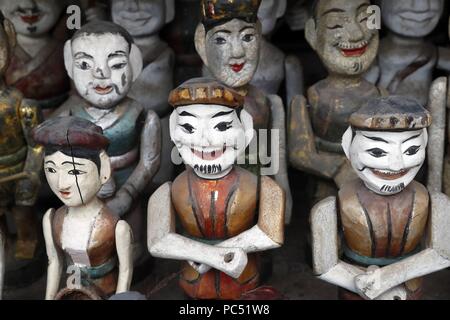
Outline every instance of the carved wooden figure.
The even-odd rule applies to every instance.
[[[285,128],[285,115],[283,103],[277,95],[267,95],[250,83],[258,67],[262,37],[262,26],[258,19],[257,15],[261,0],[241,0],[232,2],[221,0],[201,1],[203,20],[197,27],[195,39],[196,48],[206,67],[205,73],[210,73],[214,78],[241,93],[245,98],[245,108],[253,117],[255,130],[260,134],[264,130],[275,130],[279,136],[277,143],[271,147],[269,142],[266,147],[272,151],[272,164],[277,163],[278,167],[277,173],[273,175],[276,181],[282,186],[286,193],[286,222],[290,222],[291,217],[292,201],[287,172],[287,164]],[[263,147],[258,134],[259,150],[251,151],[247,154],[248,159],[258,159],[258,165],[251,165],[250,161],[246,161],[246,167],[260,176],[261,170],[260,154],[264,155],[268,153]]]
[[[38,125],[41,117],[38,109],[25,104],[21,94],[16,90],[7,86],[4,77],[16,43],[16,35],[12,23],[0,13],[0,159],[0,218],[5,219],[6,215],[10,215],[15,225],[16,232],[9,231],[0,242],[4,245],[8,241],[9,252],[6,259],[0,263],[0,273],[7,271],[11,286],[17,285],[16,281],[20,282],[28,281],[28,271],[36,273],[40,270],[33,270],[32,263],[38,244],[36,213],[32,211],[36,201],[40,182],[39,177],[42,159],[42,148],[36,146],[31,137],[31,130]],[[3,247],[0,251],[0,257],[4,254]],[[0,274],[0,285],[1,285],[3,278]]]
[[[111,22],[96,21],[85,25],[65,44],[65,60],[67,72],[73,80],[78,93],[72,96],[55,112],[55,116],[66,116],[71,115],[86,119],[101,127],[110,142],[108,153],[111,159],[113,174],[107,184],[103,185],[98,197],[106,200],[108,205],[114,212],[128,221],[132,227],[136,243],[136,257],[140,257],[145,251],[144,239],[145,233],[144,215],[140,203],[141,195],[159,169],[161,136],[159,118],[154,111],[145,109],[142,105],[127,95],[132,85],[140,75],[143,66],[141,53],[131,36],[125,29]]]
[[[414,99],[397,96],[386,98],[375,98],[370,100],[350,118],[350,127],[343,137],[343,148],[359,178],[343,185],[339,191],[339,198],[329,197],[312,208],[311,218],[314,270],[318,278],[339,286],[340,299],[351,299],[412,300],[421,298],[422,276],[450,267],[450,237],[447,230],[450,222],[449,206],[450,199],[441,193],[428,191],[423,185],[413,180],[425,161],[428,138],[427,129],[431,122],[431,115]],[[342,236],[341,247],[338,239]]]
[[[313,17],[308,20],[305,31],[306,39],[319,56],[327,69],[329,74],[327,78],[317,83],[308,89],[306,98],[298,96],[293,101],[290,107],[290,117],[288,121],[289,149],[290,162],[295,168],[320,177],[319,184],[315,197],[321,200],[324,196],[336,193],[335,185],[340,185],[355,177],[354,173],[344,154],[340,143],[340,139],[348,126],[348,120],[351,114],[360,108],[368,98],[381,96],[384,92],[361,77],[371,66],[377,54],[379,42],[378,31],[369,29],[367,25],[369,0],[357,0],[353,1],[333,0],[328,1],[320,0],[316,2]]]
[[[144,63],[143,71],[133,84],[128,96],[140,103],[147,110],[152,110],[157,113],[161,120],[162,143],[161,160],[164,164],[153,178],[152,183],[154,190],[165,182],[170,181],[174,178],[174,166],[171,160],[171,153],[174,147],[170,139],[169,126],[169,120],[171,109],[167,102],[167,97],[174,86],[173,82],[174,64],[174,54],[167,44],[160,39],[159,33],[164,26],[173,20],[175,13],[175,7],[174,0],[135,0],[131,1],[125,0],[112,0],[111,11],[113,22],[125,28],[133,38],[135,43],[142,52]]]
[[[0,8],[7,18],[11,20],[17,33],[17,43],[6,76],[6,83],[22,92],[28,104],[41,108],[45,118],[49,115],[67,99],[70,88],[70,80],[65,71],[63,50],[65,42],[53,36],[53,31],[60,20],[66,2],[58,0],[20,0],[16,1],[0,0]]]
[[[450,72],[450,53],[448,49],[439,48],[425,39],[437,26],[444,10],[444,0],[410,0],[398,1],[382,0],[381,5],[383,22],[388,31],[387,35],[381,42],[377,62],[367,75],[367,79],[387,89],[390,93],[415,98],[425,106],[428,101],[428,94],[432,81],[433,73],[436,68]]]
[[[171,117],[171,136],[188,168],[174,182],[165,184],[151,196],[148,207],[148,249],[154,257],[187,261],[182,271],[180,286],[189,297],[196,299],[239,299],[247,292],[256,288],[259,281],[258,256],[254,253],[281,247],[284,239],[284,190],[268,176],[259,178],[248,171],[234,165],[237,158],[243,153],[253,137],[253,123],[251,115],[243,109],[244,97],[220,83],[206,79],[193,79],[171,92],[170,103],[176,108]],[[181,230],[176,229],[176,221],[180,222]]]
[[[129,225],[110,210],[96,195],[112,174],[110,160],[106,152],[109,142],[99,127],[86,120],[74,117],[62,117],[48,120],[33,131],[34,140],[45,147],[44,169],[47,180],[53,192],[65,205],[57,210],[49,209],[43,218],[43,228],[49,262],[47,273],[46,299],[51,300],[58,296],[59,287],[65,260],[73,275],[81,278],[68,281],[69,286],[62,290],[89,290],[98,294],[98,298],[105,298],[115,293],[121,293],[129,290],[133,271],[132,231]]]
[[[278,94],[283,83],[286,89],[286,102],[289,105],[293,97],[303,93],[303,70],[299,60],[294,56],[287,56],[279,49],[270,43],[270,37],[275,28],[278,19],[284,16],[286,10],[287,0],[262,0],[261,5],[258,12],[258,16],[262,26],[262,32],[260,56],[257,70],[251,82],[251,84],[262,90],[267,94]]]

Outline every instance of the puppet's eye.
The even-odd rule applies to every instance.
[[[50,173],[56,173],[56,170],[52,168],[46,168],[46,171]]]
[[[69,175],[73,175],[77,176],[87,173],[80,170],[75,169],[68,172]]]
[[[406,156],[407,155],[410,156],[414,155],[418,153],[420,149],[420,146],[413,146],[409,148],[405,151]]]
[[[190,134],[194,133],[195,129],[193,126],[187,123],[186,124],[180,125],[185,131],[186,132],[189,134]]]
[[[226,42],[225,38],[221,37],[217,37],[215,40],[215,43],[218,45],[222,45],[226,43]]]
[[[244,40],[242,41],[249,42],[253,41],[254,37],[254,35],[252,34],[247,34],[245,35],[244,35],[242,39]]]
[[[372,156],[376,158],[381,158],[386,156],[387,154],[388,153],[379,148],[374,148],[366,151]]]
[[[119,64],[114,64],[111,68],[115,70],[123,69],[127,64],[128,63],[117,63]]]
[[[232,128],[232,122],[222,122],[218,124],[215,127],[216,130],[222,132],[226,131],[231,128]]]
[[[89,63],[85,61],[80,62],[82,63],[78,63],[78,67],[82,70],[89,70],[91,67]]]

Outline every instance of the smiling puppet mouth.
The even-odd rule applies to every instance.
[[[409,171],[409,170],[404,169],[406,170],[396,171],[398,172],[383,170],[371,169],[372,172],[377,176],[383,179],[384,180],[396,180],[405,176]]]
[[[361,56],[367,51],[368,45],[366,45],[364,46],[359,48],[345,49],[340,49],[342,53],[345,57],[359,57]]]
[[[234,64],[230,65],[232,70],[237,73],[241,71],[244,67],[245,63],[241,63],[243,64]]]
[[[215,160],[219,158],[224,154],[226,150],[226,146],[224,146],[222,150],[218,149],[210,152],[200,151],[193,148],[191,148],[191,152],[197,157],[203,160],[210,161],[211,161]]]
[[[103,86],[96,86],[94,89],[96,92],[97,93],[101,95],[105,95],[111,93],[113,91],[113,87],[111,86],[101,87]]]

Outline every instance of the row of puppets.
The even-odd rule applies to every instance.
[[[328,71],[327,77],[304,91],[302,65],[296,57],[288,56],[268,41],[277,21],[286,12],[286,1],[256,0],[213,0],[183,1],[197,13],[194,43],[186,44],[182,31],[179,35],[181,47],[194,46],[203,64],[203,74],[178,86],[174,85],[174,63],[182,61],[187,66],[196,62],[189,51],[175,53],[159,36],[160,29],[175,18],[174,1],[156,0],[113,0],[108,3],[112,22],[101,18],[105,8],[90,1],[86,16],[91,20],[65,39],[65,1],[0,1],[0,77],[0,214],[2,221],[0,244],[0,298],[3,287],[27,286],[47,272],[46,299],[103,299],[130,291],[133,274],[152,272],[147,263],[151,256],[183,261],[179,282],[182,291],[192,299],[237,299],[278,298],[283,293],[260,285],[265,252],[283,246],[285,225],[291,222],[293,204],[288,175],[288,166],[313,176],[316,188],[311,200],[310,228],[314,275],[339,287],[340,299],[412,300],[421,298],[422,276],[450,267],[450,201],[444,193],[450,191],[449,161],[446,152],[448,91],[447,78],[432,79],[435,69],[450,70],[450,51],[425,41],[444,15],[444,0],[386,0],[379,2],[386,35],[380,42],[379,30],[369,24],[373,14],[369,0],[318,0],[312,4],[309,18],[304,22],[305,37]],[[65,282],[66,270],[75,270],[75,280]],[[186,171],[177,176],[174,168],[184,162]],[[262,156],[271,154],[269,162]]]

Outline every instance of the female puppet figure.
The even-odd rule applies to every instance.
[[[81,278],[74,281],[83,288],[92,288],[103,297],[128,291],[131,283],[133,269],[132,254],[132,233],[128,224],[117,217],[97,196],[98,191],[109,180],[111,173],[110,160],[106,153],[109,142],[103,135],[102,129],[88,121],[74,117],[64,117],[47,120],[33,132],[34,140],[45,147],[44,168],[47,180],[53,192],[65,205],[57,210],[49,209],[43,218],[43,228],[49,262],[47,276],[46,299],[54,299],[57,294],[63,269],[64,254],[67,263]]]
[[[321,279],[340,287],[340,298],[347,300],[364,299],[415,300],[420,298],[422,291],[422,277],[450,266],[450,244],[448,232],[450,217],[448,211],[450,200],[443,194],[429,190],[414,180],[425,160],[428,137],[427,129],[432,121],[430,115],[415,99],[394,96],[387,98],[375,98],[370,100],[358,111],[350,117],[350,126],[343,137],[343,148],[359,178],[343,185],[339,191],[338,198],[330,197],[319,203],[311,212],[314,271]]]
[[[170,101],[176,110],[171,117],[171,136],[188,168],[174,182],[165,184],[151,196],[148,207],[148,247],[151,254],[156,257],[186,261],[180,280],[180,286],[189,297],[196,299],[238,299],[258,286],[260,270],[256,253],[280,247],[284,240],[284,193],[281,187],[269,177],[258,177],[252,173],[234,165],[236,160],[244,151],[253,137],[253,123],[250,114],[243,109],[244,98],[238,93],[213,80],[203,79],[193,79],[171,92]],[[175,229],[176,221],[180,221],[180,233]]]
[[[69,1],[55,0],[18,0],[14,1],[0,0],[0,8],[8,19],[13,23],[17,34],[17,43],[6,76],[6,83],[21,91],[29,105],[40,107],[46,117],[48,116],[67,99],[70,88],[70,79],[65,71],[63,50],[64,46],[64,39],[59,39],[56,34],[59,30],[64,9]],[[64,32],[68,31],[64,20]]]

